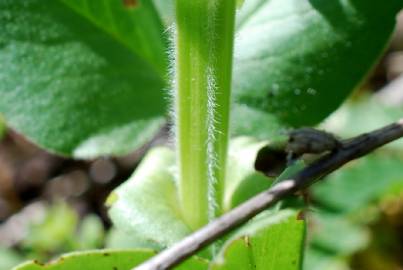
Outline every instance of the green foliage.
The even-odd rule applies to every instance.
[[[156,243],[159,248],[171,245],[181,239],[192,231],[183,219],[180,211],[181,207],[175,184],[175,175],[176,168],[174,154],[172,150],[164,148],[155,148],[146,155],[141,164],[127,181],[113,192],[108,199],[109,213],[115,225],[119,230],[135,237],[141,247],[155,247]],[[226,192],[222,201],[218,203],[227,211],[231,209],[254,194],[270,186],[272,182],[261,174],[254,171],[253,164],[257,152],[264,143],[248,138],[238,138],[231,142],[228,171],[226,181]],[[168,228],[166,224],[170,224]]]
[[[355,222],[345,218],[341,218],[339,214],[324,212],[320,212],[312,215],[312,219],[316,228],[314,231],[314,237],[311,242],[311,245],[319,249],[324,250],[329,253],[337,254],[340,256],[348,256],[364,248],[368,245],[370,238],[369,231]],[[341,233],[344,237],[339,237]]]
[[[4,115],[9,125],[22,133],[38,144],[52,151],[78,157],[90,157],[109,154],[124,154],[145,142],[162,124],[165,104],[162,90],[165,86],[163,75],[165,70],[164,49],[166,45],[162,34],[162,27],[151,3],[144,1],[139,8],[126,8],[120,3],[111,2],[105,7],[102,2],[85,1],[33,0],[16,1],[2,0],[0,4],[0,60],[3,64],[0,69],[1,87],[0,110]]]
[[[165,54],[167,47],[164,31],[159,14],[167,21],[172,21],[172,2],[155,0],[157,12],[150,1],[142,1],[138,6],[129,8],[111,1],[106,4],[84,0],[48,0],[44,1],[34,0],[17,1],[1,0],[0,5],[0,61],[5,64],[0,69],[2,79],[0,109],[10,126],[16,129],[38,144],[52,151],[78,157],[91,157],[108,154],[124,154],[144,143],[160,126],[166,111],[164,99],[167,73]],[[319,122],[339,105],[369,70],[383,49],[394,26],[394,16],[402,6],[399,0],[392,0],[386,5],[379,0],[368,3],[364,0],[346,1],[250,0],[243,5],[238,17],[234,78],[233,135],[246,134],[265,138],[285,125],[306,125]],[[349,63],[349,69],[345,69],[345,63]]]
[[[400,0],[389,1],[387,6],[380,0],[373,1],[357,0],[348,2],[339,0],[334,1],[314,0],[305,1],[293,0],[249,0],[244,3],[237,16],[237,23],[234,60],[234,102],[232,110],[232,135],[249,135],[265,139],[285,127],[297,125],[310,125],[318,123],[337,108],[359,84],[372,68],[383,51],[395,26],[395,15],[403,6]],[[166,2],[162,13],[167,17],[172,16],[173,5]]]
[[[307,251],[304,269],[311,270],[322,269],[323,265],[335,265],[331,269],[338,270],[351,269],[347,266],[351,255],[368,247],[370,240],[374,238],[367,226],[375,222],[379,217],[379,210],[376,206],[386,198],[403,195],[403,173],[401,169],[403,165],[403,158],[383,152],[361,159],[335,173],[326,180],[313,188],[313,195],[320,207],[314,211],[311,218],[313,226],[310,246]]]
[[[95,249],[103,247],[104,239],[104,228],[100,218],[94,215],[87,215],[84,219],[80,221],[76,211],[66,204],[61,202],[57,202],[49,206],[44,206],[43,211],[38,211],[34,220],[26,224],[26,236],[19,245],[21,253],[20,256],[43,261],[47,260],[55,255],[73,250]],[[8,255],[0,261],[8,262],[9,267],[4,269],[0,263],[0,270],[8,270],[22,260],[21,257],[18,261],[18,256],[11,257],[7,260],[9,252],[0,252],[0,257]]]
[[[110,237],[109,246],[114,247],[146,247],[158,249],[171,245],[191,232],[179,211],[180,207],[174,181],[175,164],[173,151],[165,148],[156,148],[147,154],[142,163],[129,180],[112,193],[108,201],[110,208],[110,215],[117,228]],[[295,212],[289,211],[276,213],[268,212],[255,219],[225,242],[222,254],[227,254],[227,249],[236,253],[239,247],[246,254],[260,258],[262,267],[264,260],[268,260],[282,249],[285,257],[280,257],[273,261],[272,269],[280,266],[287,267],[290,262],[294,261],[290,267],[280,269],[298,269],[302,258],[301,249],[305,233],[304,221],[297,220]],[[254,192],[258,192],[270,186],[271,181],[253,170],[253,162],[257,152],[264,144],[250,138],[237,138],[230,143],[229,168],[237,169],[228,172],[226,181],[227,189],[222,203],[228,211],[238,203],[252,196]],[[216,258],[211,269],[224,269],[220,262],[224,259]],[[237,264],[240,262],[225,258],[226,264]],[[248,237],[248,245],[245,245],[245,237]],[[279,245],[279,240],[283,245]],[[263,253],[253,253],[259,251]]]
[[[282,211],[274,214],[270,212],[263,213],[249,223],[226,242],[222,250],[209,269],[214,270],[252,269],[261,270],[274,270],[278,269],[287,270],[297,270],[301,268],[303,255],[302,250],[304,244],[305,226],[304,221],[298,219],[297,214],[292,211]]]
[[[332,209],[343,212],[355,212],[359,210],[378,199],[392,187],[398,190],[398,184],[402,185],[399,190],[403,190],[403,180],[402,161],[399,157],[386,155],[370,156],[354,162],[348,169],[342,170],[333,174],[331,178],[323,184],[319,185],[313,190],[316,197],[320,198],[320,203]],[[350,194],[349,199],[340,199]]]
[[[379,0],[369,2],[365,0],[341,1],[312,0],[308,1],[292,0],[250,0],[245,3],[238,17],[238,26],[234,68],[235,110],[241,110],[243,114],[234,114],[234,123],[246,125],[238,132],[246,132],[250,122],[259,124],[259,129],[251,131],[253,135],[265,136],[273,123],[272,115],[284,122],[294,125],[309,125],[316,124],[339,106],[369,71],[382,52],[395,26],[395,15],[402,6],[402,2],[398,0],[389,1],[387,5]],[[237,119],[237,115],[244,118]]]
[[[304,269],[311,270],[329,269],[334,270],[350,270],[349,263],[350,257],[354,254],[365,249],[376,236],[372,234],[368,227],[379,219],[380,209],[376,206],[386,199],[392,197],[401,197],[403,193],[403,173],[401,169],[403,165],[403,159],[400,153],[401,142],[397,141],[374,154],[353,162],[345,167],[329,176],[326,180],[315,185],[312,190],[312,196],[319,206],[311,215],[312,231],[310,246],[307,250]],[[353,136],[382,126],[398,119],[401,115],[399,108],[387,107],[378,102],[375,98],[369,99],[364,98],[347,103],[323,124],[326,128],[344,136]]]
[[[164,53],[169,50],[164,25],[173,22],[172,1],[101,2],[86,0],[0,0],[0,110],[9,125],[36,143],[51,151],[80,158],[126,154],[145,143],[164,123],[167,109],[164,90],[169,84],[167,60]],[[273,183],[253,170],[254,157],[263,143],[251,138],[239,138],[232,143],[226,166],[228,135],[233,32],[234,1],[218,1],[216,6],[199,1],[177,1],[176,82],[178,89],[175,101],[177,105],[179,164],[172,150],[165,148],[152,149],[126,183],[117,188],[109,197],[110,215],[116,227],[110,235],[109,246],[120,246],[129,240],[134,241],[126,246],[158,250],[171,245],[211,219],[211,205],[224,213]],[[367,74],[384,49],[395,25],[394,17],[403,6],[401,0],[379,1],[351,0],[249,0],[244,3],[237,17],[232,116],[232,135],[246,135],[266,139],[285,127],[316,124],[337,108]],[[217,257],[212,257],[211,269],[273,269],[296,270],[301,268],[305,225],[292,210],[264,213],[239,230],[226,241]],[[345,217],[357,212],[392,189],[402,189],[400,163],[389,159],[372,157],[353,164],[348,170],[335,174],[331,180],[315,189],[313,193],[324,209]],[[32,236],[24,242],[23,247],[44,253],[64,250],[66,246],[76,249],[98,248],[104,238],[102,225],[91,216],[81,224],[77,233],[78,217],[64,205],[59,205],[47,212],[43,221],[30,227]],[[307,268],[312,270],[311,261],[329,261],[329,253],[346,256],[367,245],[367,235],[354,220],[335,221],[335,216],[321,213],[317,218],[322,229],[313,239]],[[153,250],[74,252],[46,265],[31,261],[14,270],[130,269],[153,255]],[[178,269],[207,269],[208,262],[194,258]],[[327,233],[340,230],[350,237],[345,241]],[[183,182],[196,184],[185,190]],[[344,261],[338,260],[333,266],[343,265]],[[385,180],[373,182],[374,177]],[[186,8],[199,7],[191,12]],[[387,176],[378,172],[387,170]]]
[[[78,252],[65,255],[56,260],[51,262],[48,264],[43,264],[35,261],[29,262],[12,269],[15,270],[81,270],[86,269],[109,270],[114,269],[125,270],[129,270],[154,255],[155,253],[149,250],[104,250],[102,251],[96,251]],[[206,270],[206,263],[201,259],[194,258],[175,269],[182,270],[186,270],[190,269],[195,270]]]

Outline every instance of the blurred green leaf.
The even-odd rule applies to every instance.
[[[326,120],[321,126],[327,130],[342,137],[348,138],[354,136],[377,129],[401,119],[403,113],[403,109],[400,107],[387,106],[374,97],[363,96],[357,100],[351,100],[344,105]],[[385,146],[388,148],[396,148],[403,149],[403,140],[399,140]]]
[[[101,248],[104,242],[104,235],[105,237],[104,228],[102,222],[99,217],[93,214],[90,214],[85,217],[80,224],[78,232],[75,237],[75,242],[77,242],[79,247],[77,248],[83,250],[88,249],[92,249]]]
[[[101,270],[129,270],[138,265],[155,254],[153,251],[147,250],[103,250],[99,251],[77,252],[65,255],[54,261],[48,264],[44,264],[36,262],[29,262],[12,269],[14,270],[88,270],[92,269]],[[207,263],[201,259],[193,258],[175,269],[189,270],[187,269],[198,270],[207,270]]]
[[[17,253],[11,249],[1,248],[0,246],[0,270],[8,270],[12,268],[23,261],[23,258]]]
[[[350,270],[348,258],[340,256],[334,254],[330,254],[325,250],[321,250],[317,249],[307,248],[305,255],[304,261],[304,265],[303,269],[306,270]]]
[[[339,256],[348,256],[363,249],[368,245],[370,238],[370,234],[368,229],[360,224],[356,224],[344,217],[340,215],[323,212],[311,215],[313,224],[311,244],[312,245],[322,250],[325,250],[329,253],[337,254]],[[343,238],[339,236],[343,234]]]
[[[368,156],[355,161],[346,167],[338,171],[327,177],[326,181],[319,183],[313,187],[312,191],[315,198],[320,204],[329,208],[340,212],[349,213],[359,210],[379,200],[385,193],[389,191],[391,187],[399,183],[403,184],[403,159],[396,155],[379,153],[379,154]]]
[[[253,269],[260,270],[297,270],[301,269],[303,254],[305,231],[304,221],[298,220],[297,215],[294,211],[282,211],[275,214],[271,212],[265,213],[257,217],[239,231],[229,240],[225,244],[218,257],[214,259],[210,269],[215,270]]]
[[[61,202],[53,205],[46,210],[45,215],[40,221],[29,226],[28,236],[23,242],[23,246],[33,251],[34,255],[43,256],[41,255],[57,252],[67,251],[72,243],[78,222],[78,217],[75,211],[66,204]]]
[[[125,7],[122,1],[54,0],[32,0],[18,1],[0,0],[0,79],[0,110],[4,115],[9,125],[28,137],[32,141],[52,151],[81,158],[87,158],[100,155],[128,153],[149,139],[162,124],[165,111],[165,103],[162,90],[165,86],[164,78],[166,69],[165,56],[166,41],[162,35],[163,30],[159,17],[150,1],[143,1],[136,7]]]

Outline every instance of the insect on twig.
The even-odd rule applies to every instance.
[[[268,176],[273,177],[278,176],[285,168],[293,163],[298,159],[307,154],[318,156],[325,153],[336,151],[342,147],[343,143],[337,138],[333,134],[312,128],[305,127],[293,130],[287,134],[287,139],[277,142],[272,143],[261,149],[258,153],[255,163],[255,169],[264,173]]]

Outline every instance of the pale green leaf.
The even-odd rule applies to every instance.
[[[210,268],[212,270],[232,270],[236,269],[251,270],[300,270],[302,265],[305,233],[305,226],[304,221],[298,220],[297,215],[294,211],[286,210],[274,214],[270,212],[262,214],[253,220],[234,235],[231,239],[226,242],[219,255],[213,262]]]
[[[12,268],[23,261],[23,259],[18,253],[11,249],[4,248],[0,248],[0,270],[8,270]]]
[[[175,170],[175,155],[172,150],[165,148],[155,148],[149,152],[129,180],[115,190],[110,197],[107,203],[111,206],[109,213],[115,225],[118,229],[140,237],[141,242],[148,241],[155,242],[161,247],[169,246],[181,239],[191,232],[188,226],[183,222],[180,211],[180,206],[177,193],[174,176]]]

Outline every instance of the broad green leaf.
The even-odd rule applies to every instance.
[[[61,154],[85,158],[108,154],[124,154],[144,143],[161,126],[165,112],[164,95],[162,90],[165,86],[163,75],[166,69],[164,54],[165,40],[162,34],[163,28],[151,2],[142,0],[137,7],[125,7],[121,1],[53,0],[26,0],[22,1],[0,0],[0,109],[9,125],[28,137],[32,141],[48,149]]]
[[[231,239],[226,242],[219,255],[213,262],[209,269],[214,270],[232,270],[236,269],[251,270],[300,270],[302,265],[305,231],[304,221],[298,220],[296,212],[287,210],[274,214],[270,212],[259,216],[237,232]]]
[[[138,236],[141,243],[149,241],[154,242],[162,248],[173,244],[191,232],[189,228],[183,221],[181,217],[179,201],[176,188],[174,175],[175,171],[175,155],[172,150],[165,148],[155,148],[149,152],[129,180],[115,190],[110,196],[107,202],[111,207],[109,213],[116,227],[124,232]]]
[[[375,155],[367,156],[356,161],[327,177],[327,180],[317,184],[313,188],[313,194],[315,198],[320,204],[337,211],[347,213],[351,213],[366,207],[371,203],[378,201],[385,193],[390,191],[392,186],[395,190],[400,186],[399,190],[403,190],[403,160],[397,155],[390,153],[380,153]]]
[[[155,252],[148,250],[100,250],[98,251],[77,252],[65,255],[56,260],[46,264],[39,263],[34,261],[26,263],[12,269],[14,270],[88,270],[92,269],[101,270],[129,270],[155,255]],[[203,270],[207,269],[207,265],[204,260],[196,258],[192,258],[180,266],[174,269],[182,270],[186,270],[190,269],[195,270]]]
[[[402,0],[380,1],[355,0],[351,1],[335,0],[246,0],[237,20],[237,39],[235,51],[234,74],[234,98],[236,103],[233,115],[233,133],[238,134],[251,134],[266,138],[272,131],[273,126],[286,124],[297,125],[310,125],[315,124],[334,111],[370,70],[384,49],[394,28],[396,13],[403,7]]]

